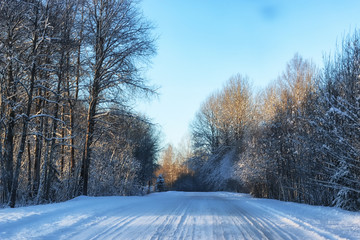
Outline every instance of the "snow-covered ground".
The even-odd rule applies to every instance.
[[[229,193],[225,192],[202,193],[166,192],[152,194],[142,197],[79,197],[63,203],[0,210],[0,239],[143,239],[302,239],[360,239],[360,213],[349,212],[334,208],[308,206],[303,204],[287,203],[274,200],[256,199],[244,194]]]

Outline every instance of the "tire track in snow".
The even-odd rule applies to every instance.
[[[188,202],[184,201],[180,201],[176,204],[179,205],[173,210],[170,209],[169,212],[171,214],[167,214],[164,218],[163,222],[156,228],[155,233],[151,238],[151,240],[161,239],[163,235],[167,235],[171,239],[176,239],[176,231],[178,235],[182,233],[179,233],[182,231],[181,227],[186,218],[185,214],[186,214],[188,207]]]
[[[236,213],[237,217],[233,217],[232,219],[235,225],[244,226],[241,230],[243,233],[244,231],[248,234],[243,234],[244,239],[252,238],[256,235],[258,239],[296,239],[296,236],[292,234],[292,233],[280,228],[274,223],[274,219],[271,219],[264,214],[255,214],[252,208],[251,214],[245,207],[241,208],[230,201],[228,204],[232,207],[231,208],[232,212]]]
[[[287,214],[281,212],[269,207],[264,206],[264,209],[269,213],[273,215],[278,217],[279,220],[289,225],[291,225],[298,229],[302,229],[306,231],[310,232],[314,234],[320,239],[330,239],[345,240],[345,238],[343,238],[337,235],[311,225],[297,218]]]

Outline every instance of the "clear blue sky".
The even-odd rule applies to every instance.
[[[144,14],[156,27],[154,34],[158,35],[158,54],[153,58],[151,67],[147,72],[150,83],[161,87],[159,91],[160,95],[158,99],[140,105],[138,109],[146,114],[161,126],[164,135],[163,144],[170,142],[176,145],[189,130],[189,126],[201,104],[211,93],[221,88],[230,77],[238,73],[249,77],[255,88],[263,88],[277,77],[285,68],[287,62],[297,53],[321,67],[323,55],[334,51],[336,43],[341,41],[343,36],[360,26],[360,0],[232,0],[143,0],[140,6]]]

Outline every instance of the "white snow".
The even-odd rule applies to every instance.
[[[290,203],[264,199],[255,199],[246,194],[240,194],[224,192],[204,193],[167,192],[163,193],[155,193],[142,197],[86,197],[82,196],[63,203],[24,207],[13,209],[0,209],[0,239],[143,239],[302,239],[360,239],[360,213],[349,212],[335,208],[311,206],[303,204]]]

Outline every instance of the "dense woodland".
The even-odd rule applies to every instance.
[[[152,26],[142,16],[136,1],[130,0],[10,0],[0,2],[0,205],[14,207],[16,203],[31,204],[66,200],[79,195],[126,195],[139,193],[152,177],[156,166],[155,160],[158,149],[158,132],[153,124],[145,117],[135,113],[132,109],[135,97],[146,97],[155,93],[142,76],[150,58],[155,54],[154,38],[152,34]]]
[[[248,78],[241,75],[233,76],[221,90],[210,95],[201,106],[191,126],[191,139],[193,150],[189,158],[178,164],[173,160],[173,166],[167,164],[170,146],[163,155],[163,170],[165,181],[170,183],[169,187],[175,186],[178,190],[216,191],[220,190],[250,192],[254,197],[271,198],[317,205],[335,206],[350,210],[360,210],[360,35],[358,31],[345,38],[335,54],[325,58],[324,68],[320,69],[297,54],[288,63],[282,75],[263,91],[254,91]],[[179,172],[177,166],[181,166],[185,171]]]

